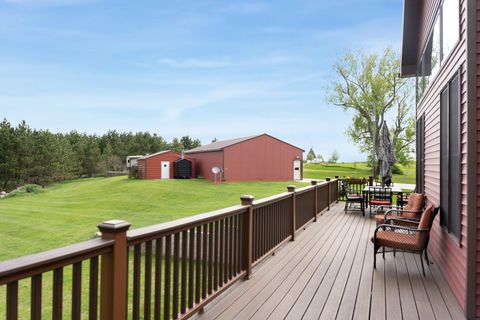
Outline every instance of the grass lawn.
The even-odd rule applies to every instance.
[[[125,177],[114,177],[112,178],[97,178],[74,180],[57,184],[38,194],[25,194],[0,200],[0,239],[2,246],[0,253],[0,261],[63,246],[92,238],[97,230],[96,225],[108,219],[121,219],[130,222],[134,228],[155,224],[179,218],[239,204],[241,194],[253,194],[257,199],[286,191],[286,186],[292,182],[253,182],[227,183],[216,185],[206,180],[130,180]],[[293,183],[300,187],[306,184]]]
[[[353,163],[344,163],[330,164],[326,163],[314,164],[304,164],[304,178],[321,179],[328,177],[334,178],[337,174],[341,178],[345,176],[364,177],[372,176],[372,169],[364,162],[357,162]],[[404,174],[403,175],[393,174],[393,182],[402,183],[415,184],[415,165],[404,167],[406,166],[399,165]]]

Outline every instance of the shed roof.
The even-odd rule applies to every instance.
[[[165,154],[171,152],[178,153],[175,151],[169,150],[166,150],[158,152],[152,154],[146,155],[138,159],[139,160],[147,159],[149,158],[163,154]]]
[[[417,65],[417,60],[420,29],[420,21],[422,10],[422,1],[414,0],[404,0],[403,25],[402,48],[400,73],[402,77],[410,77],[416,75]]]
[[[262,136],[267,136],[289,145],[302,151],[305,151],[300,148],[290,144],[284,141],[264,133],[265,134],[260,134],[256,135],[233,139],[218,141],[202,146],[186,151],[185,152],[186,154],[206,152],[221,151],[230,146],[250,140]]]

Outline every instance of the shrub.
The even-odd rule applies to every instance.
[[[404,173],[400,167],[399,165],[395,164],[394,164],[392,168],[392,173],[394,174],[403,175]]]
[[[28,193],[40,193],[44,191],[43,187],[39,185],[35,184],[28,184],[26,185],[25,185],[16,189],[8,194],[8,197],[23,195],[24,195]]]

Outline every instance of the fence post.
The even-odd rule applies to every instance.
[[[112,252],[105,254],[101,256],[101,277],[100,312],[100,319],[127,319],[127,274],[128,270],[127,239],[126,235],[128,230],[131,225],[128,222],[120,220],[110,220],[101,223],[98,227],[102,234],[102,239],[109,240],[114,240]]]
[[[317,196],[317,182],[316,180],[312,180],[311,183],[313,187],[314,185],[314,222],[318,221],[317,220],[318,207]]]
[[[287,188],[288,192],[292,194],[292,201],[291,220],[291,241],[294,241],[295,239],[296,223],[296,200],[295,189],[296,187],[292,185],[288,185]]]
[[[331,182],[330,184],[331,179],[327,177],[326,180],[328,183],[328,210],[330,210],[331,206]]]
[[[249,206],[247,211],[245,231],[244,238],[244,257],[246,274],[245,278],[250,279],[252,271],[253,255],[253,204],[254,196],[249,195],[245,195],[240,198],[241,200],[241,205],[245,206]]]

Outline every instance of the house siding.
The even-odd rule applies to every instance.
[[[477,198],[476,205],[476,224],[477,228],[476,239],[476,286],[476,295],[475,299],[476,303],[476,316],[480,318],[480,218],[480,188],[477,187],[480,183],[480,161],[477,160],[480,159],[480,0],[476,0],[476,5],[476,57],[476,90],[475,94],[476,98],[476,115],[470,115],[475,116],[476,122],[476,141],[477,149],[476,156],[477,162],[471,166],[475,165],[477,174],[476,179],[477,190],[476,197]]]
[[[228,181],[252,181],[256,180],[271,181],[286,181],[293,180],[293,162],[295,159],[302,160],[303,154],[303,150],[286,143],[267,135],[263,135],[228,147],[224,149],[225,179]]]
[[[440,201],[440,93],[454,75],[460,70],[461,96],[461,181],[462,185],[461,208],[461,226],[460,239],[456,239],[446,232],[440,225],[439,216],[435,221],[432,229],[429,249],[434,261],[442,272],[455,295],[462,307],[465,308],[466,268],[467,254],[466,248],[467,244],[467,117],[466,112],[467,108],[466,61],[466,0],[460,0],[460,40],[445,61],[438,75],[425,94],[422,101],[417,105],[417,118],[425,113],[425,174],[424,179],[425,193],[429,201],[439,205]],[[437,11],[440,0],[425,0],[423,4],[419,48],[421,53]]]

